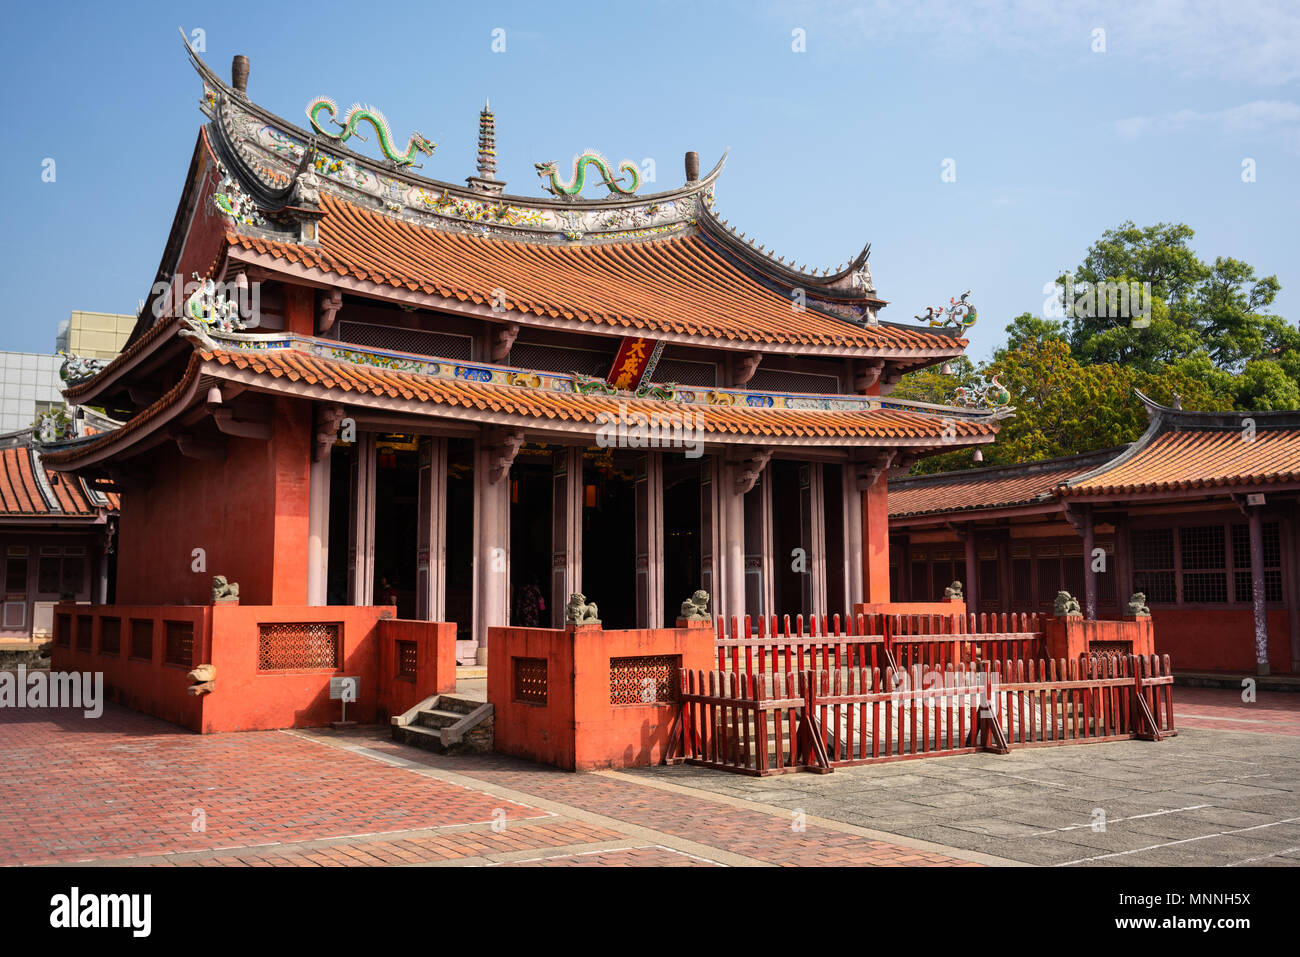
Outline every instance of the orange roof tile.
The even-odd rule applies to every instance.
[[[504,292],[507,309],[543,317],[570,319],[618,329],[708,337],[724,341],[884,350],[960,351],[967,341],[926,331],[882,325],[860,326],[811,310],[793,311],[789,299],[760,285],[693,234],[630,242],[569,245],[502,240],[424,227],[355,206],[324,192],[320,202],[326,214],[319,227],[319,246],[305,246],[228,232],[227,239],[234,246],[338,275],[480,305],[492,305],[495,289]]]
[[[1062,483],[1073,477],[1085,474],[1116,455],[1119,450],[1111,449],[1095,453],[1020,465],[1002,466],[896,479],[889,482],[888,507],[891,518],[1026,505],[1050,497]]]
[[[1160,433],[1131,455],[1091,477],[1065,487],[1061,493],[1068,495],[1103,495],[1294,482],[1300,482],[1300,428],[1258,429],[1249,442],[1241,428],[1182,429]]]
[[[669,401],[579,394],[431,376],[320,358],[296,351],[278,351],[224,351],[202,354],[204,359],[267,377],[324,386],[341,393],[341,400],[350,392],[420,401],[433,405],[468,408],[564,422],[599,424],[601,414],[617,415],[621,404],[631,413],[666,415],[696,414],[698,426],[708,434],[780,437],[852,437],[886,439],[941,438],[946,424],[939,416],[897,409],[831,410],[760,409],[736,406],[684,405]],[[954,424],[957,438],[992,436],[997,430],[992,422],[960,419]]]
[[[46,471],[45,479],[59,507],[53,509],[42,493],[33,463],[33,451],[27,447],[15,447],[0,450],[0,517],[78,517],[95,518],[101,510],[90,502],[79,479]],[[115,508],[114,503],[110,502],[110,508]]]

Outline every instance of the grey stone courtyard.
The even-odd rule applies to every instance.
[[[1138,741],[1016,750],[1007,755],[979,754],[843,768],[828,775],[801,773],[754,778],[685,765],[636,772],[681,786],[700,789],[805,815],[808,821],[829,820],[1026,864],[1068,866],[1300,866],[1300,735],[1270,724],[1266,733],[1185,726],[1177,736],[1158,743]],[[1218,718],[1205,724],[1255,719]]]

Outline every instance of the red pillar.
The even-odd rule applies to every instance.
[[[272,439],[267,445],[267,453],[271,458],[271,475],[274,499],[274,530],[273,541],[271,603],[285,605],[307,605],[307,574],[311,456],[311,403],[280,398],[274,402]]]
[[[864,603],[890,602],[888,509],[887,504],[887,484],[882,474],[862,494]]]
[[[287,332],[304,336],[315,336],[315,291],[309,287],[284,285],[285,307],[285,327]]]

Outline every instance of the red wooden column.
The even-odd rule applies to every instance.
[[[868,603],[890,602],[888,509],[887,502],[887,485],[881,471],[872,476],[873,470],[868,470],[858,484],[861,490],[863,534],[862,538],[864,601]]]
[[[313,288],[286,284],[283,288],[284,292],[285,326],[286,332],[305,336],[314,336],[316,332],[315,292]]]
[[[971,612],[978,614],[978,562],[975,535],[975,528],[973,523],[966,526],[964,538],[965,552],[966,580],[964,592],[966,597],[967,607]]]
[[[1270,674],[1268,655],[1268,638],[1264,565],[1261,510],[1259,506],[1248,506],[1252,593],[1254,619],[1254,639],[1258,674],[1266,675]]]
[[[1095,620],[1097,616],[1097,584],[1093,561],[1093,553],[1095,546],[1094,521],[1091,507],[1085,506],[1082,511],[1082,523],[1085,596],[1084,607],[1085,617],[1089,620]]]

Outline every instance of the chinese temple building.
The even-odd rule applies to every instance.
[[[3,549],[5,588],[0,624],[0,638],[47,637],[52,633],[54,605],[60,601],[107,602],[111,595],[113,533],[118,504],[116,495],[107,495],[75,476],[62,475],[44,467],[41,450],[27,440],[0,449],[0,545]]]
[[[928,454],[993,442],[999,414],[888,398],[901,375],[962,354],[960,328],[884,322],[866,248],[836,271],[799,268],[731,228],[714,203],[723,162],[701,175],[695,153],[687,153],[683,186],[644,193],[637,166],[583,153],[570,171],[539,163],[540,197],[511,194],[497,177],[494,115],[486,105],[479,119],[479,162],[462,186],[416,175],[414,159],[430,163],[434,144],[415,133],[402,153],[378,111],[313,100],[306,130],[254,104],[247,95],[248,61],[238,56],[228,84],[190,52],[202,81],[202,125],[152,291],[122,355],[65,391],[70,403],[100,408],[123,426],[47,450],[46,464],[121,497],[116,601],[127,606],[206,603],[214,572],[240,583],[240,602],[252,605],[396,605],[398,618],[456,622],[461,660],[482,659],[489,626],[562,624],[568,595],[585,593],[608,628],[661,628],[697,587],[711,592],[715,614],[833,614],[891,599],[885,474]],[[351,150],[359,123],[383,158]]]
[[[953,578],[967,582],[966,597],[970,611],[1049,610],[1059,589],[1080,597],[1087,618],[1121,619],[1133,591],[1144,593],[1161,646],[1181,671],[1300,672],[1300,412],[1203,413],[1163,407],[1143,397],[1150,419],[1148,431],[1130,446],[1088,454],[1015,465],[890,480],[891,578],[896,599],[932,599]]]

